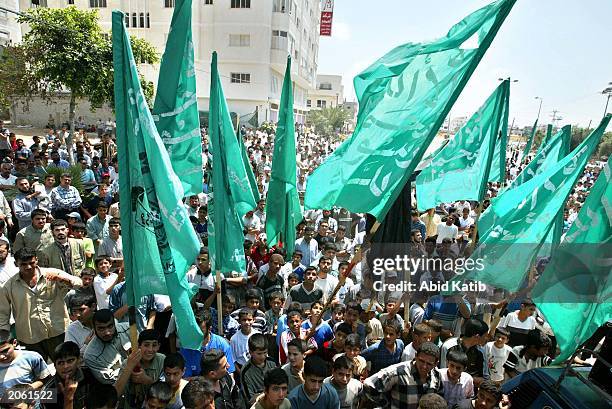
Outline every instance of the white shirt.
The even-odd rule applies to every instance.
[[[335,288],[339,281],[337,278],[328,273],[326,279],[318,278],[315,282],[315,286],[319,288],[323,291],[324,297],[323,295],[323,300],[325,303],[332,294]]]
[[[497,348],[494,344],[494,342],[489,342],[484,346],[485,364],[489,369],[490,379],[496,382],[500,382],[504,380],[504,372],[505,374],[504,366],[512,349],[512,348],[505,344],[502,348]]]
[[[409,362],[413,360],[416,356],[417,352],[413,346],[412,342],[405,347],[401,357],[401,361],[404,362]]]
[[[4,285],[6,281],[19,272],[19,270],[15,264],[15,262],[12,256],[8,255],[3,264],[0,264],[0,286]]]
[[[453,224],[453,225],[449,226],[445,223],[440,223],[437,227],[438,236],[436,241],[439,245],[445,237],[446,238],[456,239],[456,238],[458,234],[458,227]]]
[[[107,277],[103,277],[99,274],[94,278],[93,285],[96,297],[97,305],[98,309],[105,309],[109,308],[109,302],[110,294],[106,294],[106,290],[115,282],[117,278],[117,274],[111,272]]]
[[[242,366],[246,364],[249,358],[248,349],[248,340],[251,335],[259,332],[252,329],[250,334],[246,335],[242,333],[242,330],[238,330],[230,339],[230,344],[234,361]]]
[[[245,215],[242,219],[244,228],[246,230],[253,230],[261,231],[261,221],[257,216],[253,214],[253,216],[249,218]],[[254,243],[256,238],[256,234],[248,233],[245,235],[245,239],[249,240]]]
[[[84,326],[79,320],[75,320],[69,324],[65,333],[65,337],[64,342],[71,341],[76,343],[79,347],[82,354],[87,346],[84,341],[91,333],[92,335],[93,330]]]

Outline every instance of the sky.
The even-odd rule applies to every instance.
[[[509,121],[515,120],[515,126],[532,126],[538,113],[539,101],[536,96],[543,98],[540,121],[550,122],[554,109],[562,119],[557,125],[576,124],[595,127],[602,118],[607,98],[600,93],[612,80],[612,0],[518,0],[451,111],[451,117],[470,116],[486,99],[498,85],[498,78],[510,77],[519,80],[511,86]],[[318,73],[342,75],[345,99],[356,100],[352,83],[354,76],[397,45],[432,40],[445,35],[450,27],[472,12],[487,4],[491,0],[376,0],[335,0],[332,31],[332,37],[320,37]],[[607,111],[612,112],[612,100]]]

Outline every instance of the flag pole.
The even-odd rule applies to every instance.
[[[474,251],[476,244],[476,240],[478,229],[478,222],[483,210],[483,201],[479,201],[478,213],[476,219],[474,223],[474,228],[472,232],[472,236],[471,251],[472,253]]]
[[[224,335],[223,323],[222,318],[222,297],[220,289],[221,289],[221,274],[220,270],[216,270],[216,286],[219,290],[216,297],[217,299],[217,319],[219,335],[222,336]]]

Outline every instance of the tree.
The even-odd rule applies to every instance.
[[[99,24],[97,11],[80,10],[72,6],[65,8],[35,8],[27,11],[17,20],[21,23],[28,23],[30,30],[23,37],[23,42],[15,47],[23,54],[25,66],[21,74],[27,78],[28,83],[27,90],[44,98],[59,91],[68,91],[70,95],[69,114],[69,123],[73,130],[77,98],[90,101],[92,109],[98,108],[105,104],[114,105],[112,40],[110,35],[102,30]],[[145,63],[152,64],[158,62],[158,56],[153,46],[144,40],[132,38],[131,42],[135,60],[139,64]],[[141,76],[141,82],[147,97],[152,99],[153,85]],[[0,95],[5,91],[0,88]]]
[[[316,134],[330,136],[337,132],[341,131],[345,124],[349,119],[349,112],[341,107],[335,107],[325,108],[318,110],[311,110],[308,114],[307,122],[313,126],[314,126]]]
[[[0,55],[0,112],[9,109],[11,118],[16,117],[17,101],[13,96],[29,96],[37,91],[37,85],[35,81],[32,81],[30,77],[24,74],[26,67],[26,61],[25,56],[21,47],[16,47],[12,45],[7,45]]]

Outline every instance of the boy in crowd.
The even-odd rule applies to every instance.
[[[336,390],[329,384],[323,382],[327,375],[327,365],[319,356],[311,356],[306,359],[304,367],[304,384],[292,390],[289,396],[292,409],[339,409],[340,403]]]
[[[145,396],[144,403],[142,406],[143,409],[165,409],[167,406],[172,396],[172,392],[171,387],[166,383],[161,381],[157,381],[153,383],[147,391]]]
[[[536,328],[528,333],[527,341],[525,346],[520,346],[514,347],[509,355],[504,367],[509,377],[513,377],[528,370],[550,365],[552,359],[547,354],[551,345],[551,341],[549,337]]]
[[[159,335],[156,330],[148,329],[141,332],[138,337],[138,349],[132,352],[126,362],[115,385],[119,395],[124,395],[125,409],[136,408],[140,408],[145,400],[145,396],[151,384],[157,381],[163,372],[164,355],[159,353]],[[167,400],[170,401],[171,393]]]
[[[514,347],[525,344],[527,340],[527,334],[532,330],[536,328],[536,318],[533,316],[536,310],[536,306],[529,297],[521,302],[520,308],[518,311],[514,311],[503,317],[499,323],[498,328],[505,328],[509,333],[509,339],[507,343],[510,347]]]
[[[295,338],[289,342],[288,347],[288,355],[287,353],[288,362],[281,367],[287,373],[288,379],[288,387],[290,392],[296,387],[304,383],[303,373],[304,363],[304,354],[308,349],[308,344],[303,339]]]
[[[183,403],[181,399],[181,395],[184,388],[187,385],[188,381],[183,378],[185,374],[185,361],[182,355],[178,353],[171,353],[165,357],[163,365],[163,372],[166,383],[170,386],[172,394],[171,398],[167,405],[167,409],[183,409]]]
[[[256,401],[252,406],[251,409],[291,409],[291,402],[286,398],[288,393],[288,376],[281,368],[275,368],[266,373],[263,380],[263,394],[259,395]]]
[[[268,339],[268,355],[277,363],[279,353],[276,341],[278,326],[278,322],[283,313],[282,306],[284,301],[282,293],[278,292],[273,292],[270,296],[269,302],[270,308],[265,314],[268,328],[270,329],[271,333],[266,335]]]
[[[361,355],[366,361],[370,362],[370,373],[377,373],[379,370],[395,364],[399,363],[401,358],[404,347],[402,340],[398,339],[401,333],[401,328],[398,322],[391,320],[386,322],[383,330],[384,332],[384,339],[374,344],[362,352]]]
[[[302,328],[308,330],[307,338],[313,337],[316,342],[318,348],[322,348],[325,341],[332,340],[334,333],[330,326],[322,319],[323,305],[321,301],[314,301],[310,307],[310,316],[306,321],[302,323]]]
[[[43,387],[47,390],[57,390],[57,403],[48,404],[42,403],[43,409],[49,409],[65,407],[70,404],[72,409],[83,409],[88,395],[102,385],[96,379],[89,368],[85,366],[81,366],[81,352],[78,345],[70,340],[59,345],[56,348],[53,355],[53,362],[56,373]],[[65,396],[64,391],[69,391]]]
[[[486,409],[509,408],[506,404],[502,404],[502,392],[499,386],[495,385],[492,381],[487,380],[482,383],[478,389],[478,393],[474,399],[465,400],[462,402],[453,406],[452,409]]]
[[[311,355],[317,348],[316,341],[311,337],[307,337],[308,332],[309,331],[302,327],[302,315],[298,310],[288,311],[287,318],[287,329],[282,333],[280,338],[279,355],[280,365],[287,363],[288,343],[295,338],[303,339],[307,339],[308,345],[309,346],[308,350],[304,352],[306,356]]]
[[[361,392],[362,394],[363,387],[362,383],[353,378],[354,362],[345,356],[339,356],[333,363],[332,376],[325,379],[324,383],[329,384],[336,390],[340,403],[340,409],[357,409],[359,406]]]
[[[401,361],[412,361],[416,355],[418,348],[425,342],[433,342],[432,334],[432,330],[430,326],[424,323],[420,323],[413,326],[412,337],[412,342],[406,346],[402,354]]]
[[[0,397],[5,394],[6,389],[12,388],[19,384],[29,384],[32,389],[40,389],[50,379],[51,374],[42,356],[36,352],[24,350],[16,350],[17,342],[10,334],[8,330],[0,330]]]
[[[361,343],[358,335],[353,333],[346,337],[344,353],[334,356],[334,360],[341,356],[345,356],[349,358],[353,362],[354,366],[353,371],[353,375],[356,379],[360,380],[365,379],[368,375],[367,363],[365,359],[360,355],[361,351]]]
[[[237,364],[241,367],[247,363],[246,354],[248,351],[248,340],[251,335],[259,332],[253,329],[253,311],[247,308],[241,310],[238,316],[238,320],[240,325],[240,330],[235,333],[230,340],[230,344],[234,361]]]
[[[445,341],[441,348],[440,364],[440,368],[444,368],[447,366],[446,359],[447,352],[453,349],[459,350],[465,352],[468,358],[468,363],[465,370],[472,376],[476,387],[484,380],[485,368],[484,354],[481,349],[484,339],[483,337],[488,333],[488,325],[481,320],[472,318],[466,321],[463,330],[462,336],[458,338],[450,338]]]
[[[332,309],[331,317],[327,322],[330,327],[334,329],[335,329],[338,324],[342,322],[343,322],[345,311],[346,313],[346,308],[344,304],[341,304],[334,306],[333,311]]]
[[[290,289],[291,289],[297,285],[299,285],[301,281],[300,277],[297,273],[293,272],[288,275],[287,280],[288,284],[287,289],[287,293],[289,293]],[[303,278],[303,274],[302,272],[302,276]]]
[[[362,323],[359,322],[360,315],[363,309],[359,303],[355,302],[348,302],[346,305],[346,312],[344,316],[344,322],[350,325],[352,329],[352,333],[357,334],[360,340],[360,344],[362,348],[366,348],[366,326]]]
[[[509,337],[509,331],[504,328],[497,328],[494,337],[494,341],[489,342],[484,346],[485,362],[489,371],[490,380],[499,385],[504,381],[505,373],[504,366],[512,350],[507,344]]]
[[[222,351],[212,349],[204,353],[202,357],[201,367],[202,369],[201,376],[213,384],[214,398],[214,407],[228,409],[242,409],[246,408],[243,397],[233,378],[227,371],[229,365],[227,359]],[[193,408],[199,408],[200,405],[192,406],[190,401],[185,399],[185,396],[181,396],[186,407]],[[186,385],[186,390],[190,386]]]
[[[65,341],[71,341],[77,344],[80,349],[83,353],[94,335],[93,328],[93,315],[97,308],[96,297],[92,294],[79,294],[74,296],[70,299],[69,310],[71,315],[75,320],[69,324],[65,333]]]
[[[247,400],[248,406],[253,405],[257,396],[264,390],[264,378],[266,373],[277,367],[273,361],[268,359],[268,344],[266,336],[255,332],[248,340],[248,348],[250,356],[249,360],[240,372],[241,382],[245,396]]]
[[[285,310],[294,302],[299,302],[302,309],[306,309],[310,308],[311,304],[316,301],[321,300],[323,296],[323,290],[315,285],[318,277],[316,267],[307,267],[304,273],[304,278],[302,283],[296,286],[290,288],[285,303]]]
[[[336,328],[333,339],[328,341],[324,342],[323,347],[318,350],[319,355],[328,362],[333,362],[333,357],[344,352],[345,346],[346,337],[352,333],[352,327],[345,323],[340,323]]]
[[[181,393],[181,398],[185,409],[215,409],[215,401],[214,403],[215,391],[211,382],[201,377],[191,379],[183,389]]]
[[[253,319],[252,326],[255,331],[264,334],[270,333],[270,329],[268,326],[266,317],[264,312],[260,310],[260,306],[261,302],[260,293],[262,291],[256,288],[251,289],[247,290],[245,296],[246,308],[251,310]],[[240,323],[239,315],[242,309],[238,309],[230,315]]]
[[[439,370],[440,376],[443,386],[444,394],[444,398],[450,406],[460,403],[467,399],[471,399],[474,395],[474,386],[472,376],[464,371],[468,362],[468,358],[465,352],[457,350],[450,350],[447,354],[447,367]]]

